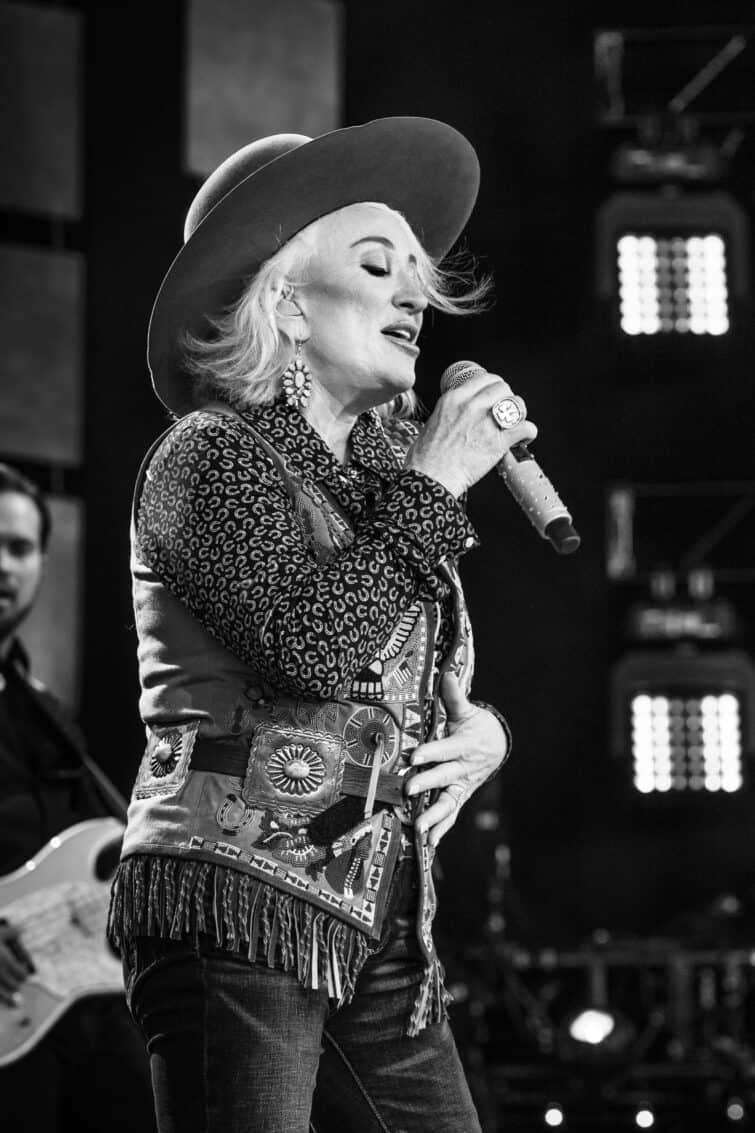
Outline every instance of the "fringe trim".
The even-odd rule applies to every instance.
[[[448,1007],[453,998],[444,986],[444,972],[440,962],[435,956],[427,967],[416,998],[406,1031],[408,1037],[415,1037],[430,1024],[441,1022],[448,1017]]]
[[[163,856],[135,855],[121,862],[113,880],[106,938],[118,953],[126,940],[134,936],[159,936],[177,940],[186,936],[196,939],[201,932],[212,935],[218,945],[234,952],[244,951],[251,962],[262,960],[296,974],[302,985],[316,989],[324,987],[339,1006],[353,999],[357,978],[371,951],[366,934],[295,896],[279,890],[247,874],[219,864]]]

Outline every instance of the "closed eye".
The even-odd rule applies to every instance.
[[[366,264],[362,265],[366,271],[372,275],[384,277],[389,275],[390,273],[389,269],[381,266]]]

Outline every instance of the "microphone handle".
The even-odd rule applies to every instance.
[[[543,538],[548,538],[559,554],[570,554],[578,549],[581,539],[572,524],[572,518],[549,479],[545,475],[529,451],[525,442],[520,442],[507,452],[497,466],[497,470],[512,495]]]

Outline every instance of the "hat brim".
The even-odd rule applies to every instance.
[[[456,129],[436,120],[414,117],[386,118],[325,134],[282,154],[241,181],[214,206],[176,256],[163,281],[153,307],[148,334],[148,361],[156,394],[169,409],[181,415],[194,408],[189,380],[181,365],[180,344],[185,332],[201,336],[208,328],[208,319],[233,303],[258,267],[300,230],[331,211],[362,201],[379,201],[403,213],[427,253],[437,259],[448,252],[464,228],[474,205],[479,185],[479,164],[473,147]]]

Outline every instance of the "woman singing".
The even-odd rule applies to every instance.
[[[464,1133],[480,1129],[446,1018],[446,994],[430,931],[436,902],[430,873],[435,848],[472,792],[506,759],[509,734],[498,712],[469,700],[473,644],[455,563],[476,541],[460,500],[511,448],[537,435],[520,402],[498,376],[482,373],[442,396],[424,425],[412,420],[418,339],[428,305],[456,314],[479,307],[483,286],[461,294],[438,265],[462,231],[477,195],[478,163],[471,145],[451,127],[429,119],[393,117],[315,138],[283,134],[252,143],[228,158],[201,187],[187,215],[186,240],[158,293],[149,330],[149,357],[156,393],[178,419],[148,452],[135,492],[132,567],[146,751],[137,775],[112,903],[109,935],[123,956],[129,1004],[147,1039],[160,1133]],[[506,428],[492,411],[504,398],[520,407],[519,422]]]

